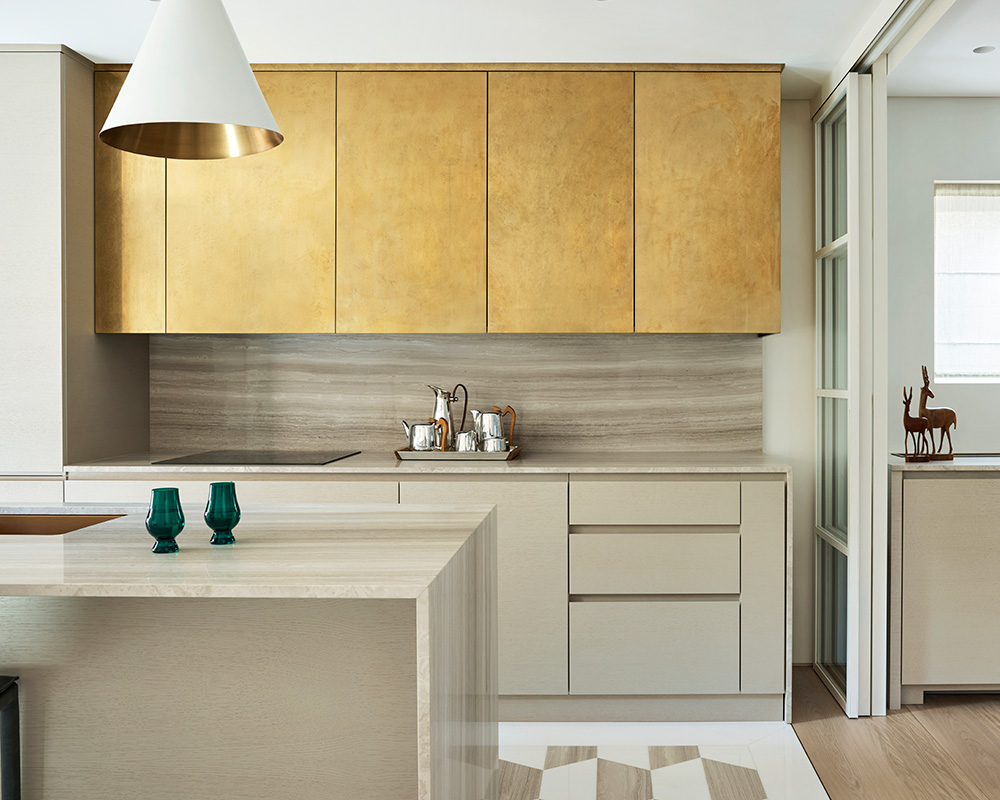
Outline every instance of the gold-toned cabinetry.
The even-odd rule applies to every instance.
[[[776,332],[780,330],[780,80],[777,72],[636,72],[635,77],[636,110],[635,125],[635,330],[639,332]]]
[[[243,158],[214,161],[168,161],[167,172],[166,246],[167,250],[167,333],[313,333],[334,331],[334,299],[336,176],[335,129],[336,109],[336,74],[332,72],[261,72],[256,75],[262,91],[286,138],[282,145],[267,152]]]
[[[633,136],[633,74],[629,72],[491,72],[489,78],[489,332],[631,332],[633,328],[633,244],[632,240]]]
[[[95,331],[99,333],[165,333],[165,159],[132,154],[103,144],[96,136],[102,126],[124,82],[125,72],[96,72],[94,78],[95,153],[94,158],[95,196]]]
[[[486,72],[392,72],[345,72],[338,75],[337,138],[337,331],[344,333],[486,333]]]
[[[770,68],[736,71],[635,71],[609,64],[607,70],[439,69],[301,71],[278,68],[257,73],[261,87],[287,138],[279,148],[247,158],[206,162],[163,161],[129,154],[96,144],[97,331],[102,332],[312,333],[773,332],[780,330],[779,74]],[[99,128],[125,76],[122,72],[96,74],[96,120]]]

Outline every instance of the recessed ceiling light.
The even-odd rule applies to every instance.
[[[994,46],[980,46],[973,49],[973,53],[980,54],[984,54],[994,52],[997,48]]]

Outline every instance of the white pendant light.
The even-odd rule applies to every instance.
[[[281,143],[283,138],[261,92],[221,0],[162,0],[153,22],[100,133],[101,141],[120,149],[151,156],[188,159],[210,159],[234,157],[263,152]]]

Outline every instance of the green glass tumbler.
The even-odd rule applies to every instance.
[[[150,505],[145,524],[147,531],[157,540],[151,551],[155,553],[174,553],[178,551],[176,537],[184,528],[185,520],[179,498],[179,490],[175,488],[153,488],[151,495]]]
[[[233,482],[216,482],[210,484],[210,492],[204,516],[206,523],[214,532],[209,543],[215,545],[234,544],[236,540],[231,530],[240,522],[241,514]]]

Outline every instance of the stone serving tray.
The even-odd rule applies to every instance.
[[[396,457],[400,460],[485,461],[508,461],[518,457],[521,451],[521,446],[519,445],[503,452],[466,452],[433,450],[429,451],[414,451],[409,448],[395,450]]]

